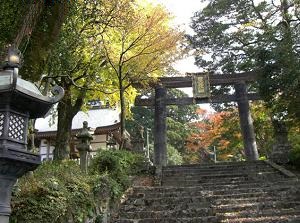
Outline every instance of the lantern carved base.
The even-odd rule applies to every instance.
[[[40,159],[38,155],[33,154],[23,150],[16,150],[10,149],[0,146],[0,222],[8,222],[11,211],[10,203],[11,199],[11,192],[14,185],[18,178],[28,172],[33,170],[37,168],[40,163]]]

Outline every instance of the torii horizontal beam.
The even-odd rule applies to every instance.
[[[212,96],[209,98],[194,98],[190,97],[174,98],[166,98],[165,101],[165,105],[189,105],[194,104],[215,103],[224,103],[229,102],[238,101],[237,97],[234,95],[218,95],[216,96]],[[154,106],[155,104],[155,99],[153,98],[136,98],[135,103],[136,106]],[[260,100],[260,95],[257,93],[248,93],[247,96],[248,100]]]
[[[209,81],[211,86],[222,85],[232,85],[241,82],[252,82],[256,80],[257,80],[257,72],[251,71],[249,72],[238,73],[226,74],[209,74]],[[161,83],[164,87],[169,88],[177,88],[192,87],[192,75],[198,74],[196,73],[187,73],[187,76],[181,77],[163,77],[159,79],[158,83]]]

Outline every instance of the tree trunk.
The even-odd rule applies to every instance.
[[[121,139],[121,143],[119,148],[122,149],[124,149],[125,143],[125,139],[126,141],[125,136],[125,111],[126,107],[124,95],[124,89],[122,88],[122,84],[120,84],[120,104],[121,108],[120,121],[121,127],[120,131]]]
[[[74,105],[72,105],[72,101],[70,89],[67,86],[65,89],[65,95],[63,99],[59,102],[58,107],[58,120],[56,140],[54,152],[54,160],[61,160],[69,158],[69,146],[71,137],[72,125],[72,121],[74,117],[80,110],[83,104],[85,96],[86,96],[86,90],[81,90],[80,94],[78,96]]]
[[[69,97],[71,97],[69,95],[65,95],[64,99],[58,104],[58,115],[57,120],[58,118],[56,140],[54,152],[54,160],[61,160],[69,158],[69,146],[71,135],[71,130],[73,117],[74,117],[71,111],[71,107],[70,107],[68,102],[70,101]]]

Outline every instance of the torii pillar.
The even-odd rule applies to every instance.
[[[242,135],[243,137],[244,148],[245,154],[247,160],[258,160],[259,157],[255,138],[255,134],[253,125],[253,121],[251,116],[249,102],[247,95],[247,88],[246,83],[243,81],[234,85],[236,98],[238,105],[239,116]]]
[[[163,87],[163,85],[157,85],[155,89],[155,107],[154,128],[154,165],[157,167],[167,166],[167,157],[166,138],[166,128],[167,130],[166,121],[166,101],[165,103],[167,93],[166,88]]]

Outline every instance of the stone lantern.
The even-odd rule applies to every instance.
[[[136,130],[136,131],[134,135],[132,136],[131,141],[131,142],[133,146],[133,151],[144,154],[145,152],[144,145],[145,141],[144,136],[144,127],[138,124],[137,123]]]
[[[109,135],[109,138],[107,142],[106,140],[106,145],[108,149],[112,149],[112,150],[116,149],[116,143],[117,145],[116,141],[113,136],[111,132]]]
[[[10,205],[11,197],[11,190],[17,179],[29,171],[36,169],[40,163],[40,156],[27,151],[27,134],[28,120],[45,116],[51,107],[63,97],[64,93],[63,89],[59,87],[55,87],[52,92],[54,96],[50,97],[42,95],[38,89],[34,84],[22,79],[18,75],[18,70],[20,63],[20,55],[16,49],[10,48],[9,51],[8,56],[0,72],[0,222],[5,223],[9,222],[9,218],[11,211]]]
[[[89,122],[85,121],[83,123],[83,128],[80,132],[80,133],[76,135],[76,136],[79,141],[78,145],[76,147],[79,152],[80,156],[80,166],[81,170],[85,173],[87,173],[87,168],[88,160],[87,153],[91,151],[91,141],[93,138],[93,137],[90,133],[88,127],[88,123]]]

